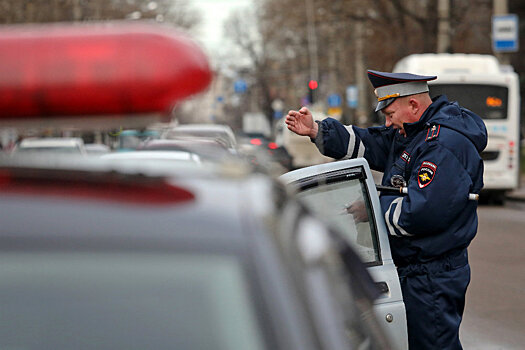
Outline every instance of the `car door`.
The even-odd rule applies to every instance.
[[[280,176],[280,180],[290,189],[296,192],[296,195],[311,212],[330,226],[339,231],[358,253],[377,285],[381,291],[380,297],[375,300],[374,311],[380,323],[393,342],[393,349],[408,349],[405,308],[396,268],[392,260],[388,238],[388,234],[381,210],[378,195],[370,169],[365,159],[359,158],[306,167],[286,173]],[[361,208],[361,215],[352,215],[345,209],[353,204]]]

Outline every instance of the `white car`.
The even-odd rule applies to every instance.
[[[99,155],[104,154],[112,152],[111,151],[110,147],[104,144],[91,143],[89,144],[84,144],[87,154],[92,155]]]
[[[146,162],[160,162],[176,164],[177,163],[191,163],[199,165],[202,163],[199,155],[194,153],[183,151],[158,151],[155,150],[151,151],[141,151],[119,152],[110,153],[102,155],[100,158],[114,162],[123,162],[129,164],[139,164]]]
[[[168,139],[189,137],[196,138],[204,138],[216,140],[224,144],[229,149],[231,153],[236,154],[237,150],[237,143],[235,135],[231,127],[223,124],[181,124],[167,131],[163,136]]]
[[[12,150],[15,152],[51,152],[58,153],[81,154],[85,156],[86,152],[83,140],[80,138],[25,138]]]
[[[334,162],[303,168],[281,175],[280,180],[295,190],[297,195],[313,214],[322,219],[326,224],[339,231],[356,250],[366,265],[369,272],[382,292],[382,296],[375,300],[374,310],[378,320],[393,341],[392,349],[408,349],[406,318],[405,308],[400,285],[396,268],[392,260],[387,231],[380,206],[379,198],[368,163],[364,158],[354,159]],[[346,208],[353,203],[363,203],[367,218],[359,223],[352,215],[347,213]]]

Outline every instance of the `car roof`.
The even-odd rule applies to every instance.
[[[226,142],[227,142],[227,146],[231,148],[236,146],[237,142],[235,136],[231,127],[227,125],[221,124],[181,124],[166,131],[165,136],[166,138],[170,138],[182,136],[186,135],[190,136],[199,137],[207,137],[216,138],[218,137]]]
[[[232,154],[223,143],[215,139],[210,139],[190,137],[178,137],[174,139],[158,139],[146,141],[139,146],[137,150],[178,150],[191,152],[199,155],[204,159],[222,160],[223,159],[232,157]]]
[[[94,143],[87,143],[89,144],[84,144],[86,151],[91,152],[110,152],[110,147],[104,144]]]
[[[112,153],[108,153],[101,156],[101,158],[106,159],[118,161],[165,161],[185,161],[199,163],[201,162],[200,156],[194,153],[182,150],[158,151],[160,150],[142,150],[140,151],[116,152]]]
[[[76,147],[83,144],[83,140],[80,138],[26,138],[19,143],[19,147]]]
[[[222,131],[230,131],[232,130],[230,126],[223,124],[210,124],[205,123],[201,124],[180,124],[173,128],[173,129],[184,130],[203,130]]]
[[[131,245],[139,245],[147,241],[160,247],[164,244],[186,242],[207,246],[226,246],[246,243],[246,218],[272,209],[267,201],[264,208],[259,198],[261,193],[268,192],[273,183],[268,177],[241,171],[236,174],[213,167],[201,168],[173,167],[163,175],[152,175],[139,167],[133,171],[128,168],[93,159],[87,161],[77,161],[76,165],[67,169],[51,169],[47,167],[37,167],[5,166],[1,168],[0,204],[2,208],[0,215],[0,240],[27,239],[105,242],[112,241],[126,241]]]

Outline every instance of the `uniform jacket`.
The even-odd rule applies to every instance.
[[[479,154],[487,144],[487,133],[483,120],[477,115],[455,103],[450,103],[444,95],[433,100],[418,122],[404,124],[406,138],[393,128],[381,127],[361,128],[343,125],[335,119],[328,118],[319,123],[319,133],[314,141],[322,154],[338,159],[364,157],[373,169],[384,173],[382,185],[391,186],[392,177],[404,180],[408,187],[408,195],[402,196],[382,193],[380,197],[382,210],[390,235],[390,241],[394,262],[399,266],[430,261],[467,247],[477,232],[477,202],[468,199],[469,193],[479,193],[483,185],[483,163]]]

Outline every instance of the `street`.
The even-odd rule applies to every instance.
[[[498,206],[480,205],[478,209],[479,223],[478,233],[471,244],[469,250],[472,279],[467,294],[466,309],[460,333],[464,349],[480,349],[484,350],[503,349],[523,349],[525,345],[525,272],[525,202],[515,201],[507,201],[504,206]]]

